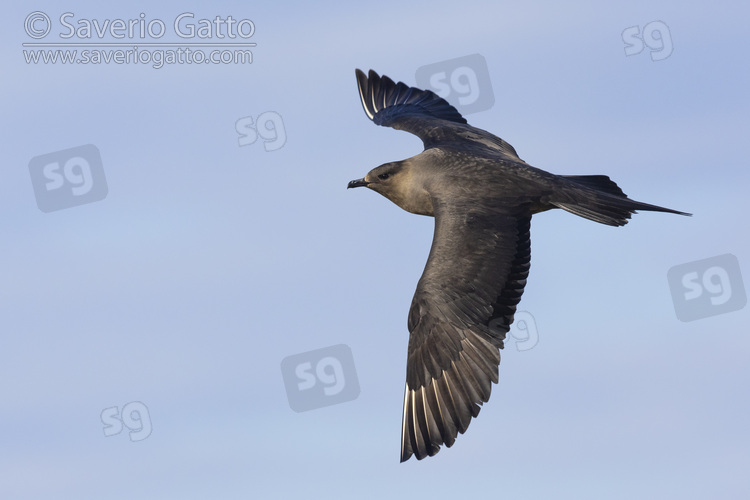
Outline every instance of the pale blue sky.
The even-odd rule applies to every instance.
[[[671,266],[732,253],[749,279],[747,132],[750,113],[747,8],[736,2],[450,2],[339,4],[216,2],[59,3],[42,1],[29,8],[9,7],[2,21],[4,175],[0,197],[4,226],[0,325],[0,497],[18,499],[448,498],[476,494],[515,499],[747,498],[750,493],[749,308],[688,322],[677,319],[666,277]],[[378,164],[420,153],[422,142],[406,133],[374,126],[360,109],[353,68],[372,69],[413,85],[420,66],[477,53],[486,59],[495,99],[492,109],[466,116],[470,123],[507,139],[528,163],[559,174],[608,174],[634,199],[694,213],[692,218],[642,212],[623,228],[605,227],[558,210],[533,217],[531,274],[520,308],[535,318],[538,345],[521,351],[508,341],[490,402],[454,446],[429,459],[399,464],[400,421],[406,357],[408,308],[430,247],[433,220],[405,213],[374,192],[344,188]],[[24,19],[37,9],[55,21],[67,10],[80,19],[173,19],[183,12],[195,12],[195,19],[227,16],[254,21],[254,62],[249,65],[28,65],[23,59]],[[301,413],[291,411],[280,370],[283,358],[339,344],[351,347],[361,392],[355,400]],[[104,200],[47,213],[38,209],[27,166],[33,157],[88,144],[98,147],[109,192]],[[153,432],[145,439],[132,443],[126,432],[105,438],[101,412],[132,402],[147,405]],[[674,53],[654,62],[647,51],[626,57],[622,31],[660,20],[669,27]],[[287,143],[267,152],[261,142],[239,147],[236,121],[271,111],[282,117]]]

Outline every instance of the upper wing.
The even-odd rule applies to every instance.
[[[509,329],[528,276],[530,259],[530,215],[472,206],[450,208],[437,204],[435,208],[435,235],[425,270],[419,282],[411,307],[408,324],[410,332],[402,429],[401,462],[406,461],[413,453],[419,459],[436,454],[443,443],[450,447],[459,433],[465,432],[472,418],[478,415],[481,404],[489,399],[492,382],[498,382],[499,350]]]
[[[491,156],[506,158],[516,161],[521,161],[513,147],[503,140],[483,130],[470,126],[457,110],[445,100],[430,90],[423,90],[408,86],[402,82],[395,83],[387,76],[380,76],[371,69],[367,75],[357,68],[356,74],[361,101],[366,114],[376,124],[406,131],[416,135],[422,140],[426,149],[439,146],[460,149],[471,148],[472,153],[476,155],[482,152]]]

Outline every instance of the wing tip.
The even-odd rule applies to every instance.
[[[469,123],[455,107],[429,89],[421,89],[407,85],[402,82],[396,82],[386,75],[380,75],[371,68],[366,75],[363,70],[355,67],[355,74],[363,107],[369,119],[380,125],[390,126],[381,119],[376,119],[377,115],[388,108],[398,108],[403,106],[404,111],[412,112],[418,109],[418,113],[452,122],[464,124]],[[399,92],[399,87],[406,88],[409,92]]]

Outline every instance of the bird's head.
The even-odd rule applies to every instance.
[[[432,215],[432,204],[428,194],[412,174],[408,160],[392,162],[381,165],[368,172],[364,178],[354,180],[349,182],[347,188],[366,187],[381,194],[403,209],[410,212],[423,215]]]
[[[394,193],[400,189],[404,183],[405,177],[404,173],[405,167],[402,162],[390,162],[382,165],[368,172],[364,178],[354,180],[348,183],[347,188],[363,187],[367,187],[391,199],[390,193]]]

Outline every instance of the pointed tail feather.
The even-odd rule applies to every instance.
[[[640,210],[670,213],[688,216],[692,214],[654,205],[644,203],[629,199],[616,183],[607,176],[603,175],[592,175],[588,176],[560,176],[572,182],[563,192],[564,194],[559,201],[552,201],[553,205],[580,216],[606,225],[619,226],[625,225],[633,213]]]

